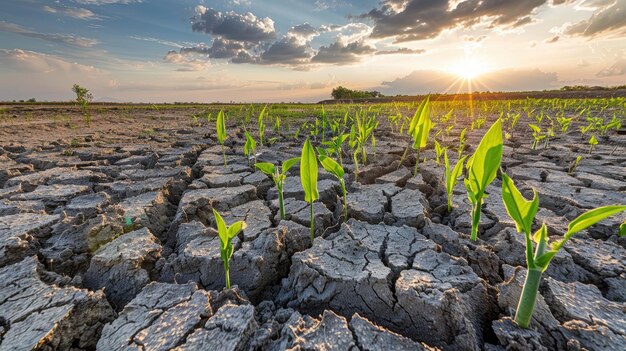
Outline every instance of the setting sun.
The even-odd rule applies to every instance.
[[[459,61],[452,67],[450,69],[451,72],[466,80],[474,79],[479,76],[491,70],[485,61],[475,57],[466,57]]]

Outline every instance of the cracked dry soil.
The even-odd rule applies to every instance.
[[[74,113],[71,108],[33,106],[28,122],[2,122],[0,149],[0,350],[524,350],[622,350],[626,342],[626,241],[615,234],[624,217],[612,218],[579,234],[558,254],[545,275],[530,330],[519,329],[512,321],[525,274],[524,243],[502,205],[498,178],[488,189],[477,242],[469,241],[470,206],[462,184],[454,190],[454,210],[447,214],[442,165],[435,164],[432,146],[424,154],[428,160],[413,177],[414,156],[399,164],[406,140],[400,141],[383,125],[377,129],[377,153],[368,155],[369,164],[359,168],[359,182],[355,181],[350,157],[345,157],[348,220],[341,219],[340,185],[331,174],[320,171],[320,201],[315,204],[316,238],[312,246],[309,237],[310,216],[300,187],[297,166],[290,171],[284,188],[286,220],[279,218],[276,188],[267,177],[250,166],[243,154],[243,129],[229,120],[225,167],[213,124],[191,126],[185,111],[137,108],[132,117],[121,117],[116,109],[103,109],[90,126],[74,116],[75,129],[50,117],[56,113]],[[505,142],[503,166],[528,197],[532,187],[540,193],[540,209],[537,219],[546,223],[554,239],[563,233],[567,222],[587,209],[626,200],[626,136],[622,133],[610,134],[573,174],[568,174],[569,155],[580,150],[580,138],[572,133],[557,137],[546,150],[531,151],[521,132]],[[244,219],[249,226],[233,241],[235,250],[231,263],[232,290],[226,290],[211,208],[219,210],[228,223]],[[258,161],[275,162],[298,156],[304,138],[294,139],[292,131],[271,135],[278,139],[272,146],[259,146]],[[485,130],[468,132],[468,152],[472,152]],[[458,141],[450,137],[444,144],[452,146]]]

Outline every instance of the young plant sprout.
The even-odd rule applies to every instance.
[[[434,139],[434,143],[436,155],[436,163],[438,164],[442,163],[440,161],[441,157],[445,152],[446,154],[447,147],[442,147],[438,141]]]
[[[468,197],[472,205],[472,221],[471,240],[477,240],[478,229],[480,218],[483,199],[486,188],[495,178],[500,165],[503,151],[502,128],[501,120],[499,118],[485,134],[473,155],[469,159],[466,166],[468,178],[464,178],[464,182],[468,193]]]
[[[582,160],[582,156],[578,155],[575,160],[570,167],[568,174],[572,175],[575,171],[577,167],[578,167]]]
[[[591,154],[593,150],[594,146],[598,144],[598,141],[594,134],[592,135],[588,142],[588,143],[590,146],[589,150],[589,154]]]
[[[219,143],[221,144],[221,147],[223,155],[224,161],[224,165],[227,166],[227,162],[225,154],[224,143],[227,137],[225,126],[225,119],[223,110],[220,110],[220,111],[217,118],[216,125],[216,129]]]
[[[539,142],[539,141],[543,140],[546,136],[542,134],[541,133],[541,128],[538,126],[534,124],[528,124],[528,125],[533,131],[533,136],[534,140],[531,146],[531,150],[535,150]]]
[[[334,175],[339,181],[342,191],[343,203],[342,212],[342,216],[347,219],[347,193],[344,178],[345,172],[341,165],[331,158],[324,155],[320,155],[319,159],[322,166],[326,171]]]
[[[248,164],[250,164],[250,157],[251,155],[254,159],[254,163],[256,164],[256,142],[250,134],[250,133],[246,131],[245,133],[246,141],[244,145],[244,153],[248,158]]]
[[[561,240],[549,243],[545,222],[535,233],[531,239],[531,227],[538,208],[539,199],[535,191],[532,200],[526,200],[509,177],[502,172],[502,197],[507,212],[516,224],[517,231],[525,235],[526,247],[526,261],[528,270],[516,312],[515,321],[521,328],[528,328],[533,314],[538,290],[542,275],[548,267],[552,259],[568,240],[576,233],[606,218],[626,210],[626,205],[617,205],[600,207],[586,212],[579,216],[568,224],[568,229]],[[622,229],[622,224],[619,235],[625,235],[626,229]],[[533,239],[536,244],[535,251],[533,255]]]
[[[326,150],[329,155],[336,154],[340,164],[343,168],[342,156],[342,152],[343,152],[342,148],[345,141],[350,135],[345,133],[334,137],[333,137],[331,141],[327,141],[322,144],[326,146]]]
[[[265,110],[266,112],[267,105],[265,105],[261,111],[258,117],[258,124],[259,142],[262,147],[264,142],[265,127],[264,120]]]
[[[320,197],[317,186],[318,172],[318,167],[316,153],[308,137],[303,146],[300,161],[300,174],[301,182],[305,195],[305,201],[310,204],[310,220],[311,242],[313,245],[314,237],[314,221],[313,202]]]
[[[420,148],[425,146],[428,137],[428,133],[431,125],[430,120],[430,111],[429,96],[420,103],[420,104],[409,124],[408,133],[413,139],[413,148],[417,150],[416,165],[414,175],[416,175],[419,162],[419,154]],[[405,149],[400,161],[398,168],[403,164],[408,152],[411,142]],[[420,147],[424,138],[424,145]],[[426,127],[429,130],[424,133]],[[426,108],[429,111],[425,112]]]
[[[255,163],[255,167],[267,175],[270,176],[277,188],[279,203],[279,211],[281,219],[285,219],[285,215],[283,194],[283,190],[284,184],[286,177],[286,172],[298,162],[299,162],[300,158],[292,158],[287,160],[282,163],[281,172],[271,163]]]
[[[232,244],[232,240],[241,230],[245,229],[247,225],[244,221],[238,221],[229,226],[227,226],[220,214],[213,208],[213,212],[217,226],[218,234],[220,241],[220,247],[221,259],[222,259],[225,272],[226,289],[230,289],[231,285],[230,282],[229,263],[234,251]]]
[[[452,198],[453,190],[458,180],[461,175],[463,165],[467,155],[460,159],[454,167],[452,171],[450,171],[450,165],[447,153],[444,149],[445,176],[447,197],[447,209],[449,213],[452,209]]]
[[[466,140],[467,140],[465,135],[466,135],[467,128],[464,128],[461,132],[459,138],[458,158],[460,159],[462,157],[465,147]]]

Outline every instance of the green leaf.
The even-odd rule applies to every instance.
[[[214,209],[212,209],[216,223],[219,237],[220,239],[222,251],[226,248],[228,241],[229,243],[228,233],[228,229],[221,215]]]
[[[229,227],[228,228],[228,237],[229,239],[233,239],[239,232],[247,227],[247,223],[243,221],[239,221],[234,223]]]
[[[256,142],[250,134],[250,133],[246,131],[245,134],[246,138],[246,142],[244,146],[244,154],[247,155],[248,155],[256,149]]]
[[[623,211],[626,211],[626,205],[611,205],[597,208],[586,212],[579,216],[568,224],[568,232],[564,235],[564,239],[568,239],[574,234],[589,227],[606,218]]]
[[[477,197],[482,196],[486,188],[496,177],[498,168],[500,167],[503,149],[502,130],[501,120],[499,118],[489,129],[482,139],[472,157],[468,160],[467,165],[470,183],[472,184],[472,189]]]
[[[515,222],[517,231],[523,233],[530,235],[534,218],[538,210],[539,200],[537,193],[533,189],[533,199],[529,201],[525,199],[515,185],[512,179],[506,174],[502,172],[502,196],[506,211]]]
[[[620,225],[619,232],[618,236],[626,236],[626,222],[625,222]]]
[[[410,122],[408,132],[409,135],[413,136],[416,128],[422,115],[422,113],[426,105],[429,101],[429,96],[427,96],[427,98],[422,101],[419,106]]]
[[[270,163],[263,162],[261,163],[255,163],[255,167],[264,173],[271,176],[274,176],[275,171],[275,167],[274,165]]]
[[[549,250],[544,253],[540,256],[534,260],[535,265],[541,268],[543,272],[544,271],[546,270],[553,257],[557,254],[558,250]]]
[[[216,129],[219,143],[224,145],[224,142],[227,136],[226,135],[225,123],[224,118],[224,114],[223,110],[220,110],[220,111],[217,118],[216,125]]]
[[[299,157],[295,157],[287,160],[282,163],[282,173],[283,175],[291,168],[300,161],[300,158]]]
[[[301,182],[305,195],[305,202],[311,203],[320,197],[319,196],[317,185],[318,171],[317,158],[313,147],[308,137],[303,146],[300,162],[300,174]]]
[[[596,135],[592,135],[588,142],[591,145],[597,145],[598,143],[598,141],[596,137],[594,136]]]
[[[528,124],[528,126],[532,129],[534,133],[539,133],[541,132],[541,128],[534,124]]]
[[[330,173],[334,175],[339,179],[343,178],[345,174],[344,170],[336,161],[329,157],[322,155],[319,156],[320,162],[325,170]]]
[[[318,155],[321,155],[328,156],[328,152],[322,147],[318,147],[316,148]]]
[[[457,163],[450,174],[449,169],[450,167],[448,159],[447,152],[445,152],[446,168],[446,175],[450,175],[446,177],[446,189],[449,194],[451,194],[456,183],[456,180],[460,177],[464,161],[467,157],[467,155],[461,158]]]

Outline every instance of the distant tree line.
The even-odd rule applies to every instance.
[[[571,86],[564,86],[559,90],[564,91],[584,91],[605,90],[617,90],[626,89],[626,85],[612,86],[596,86],[578,85],[575,85]]]
[[[332,90],[331,94],[334,99],[352,99],[371,98],[384,97],[381,93],[377,91],[366,91],[354,90],[346,88],[342,86],[338,86]]]

